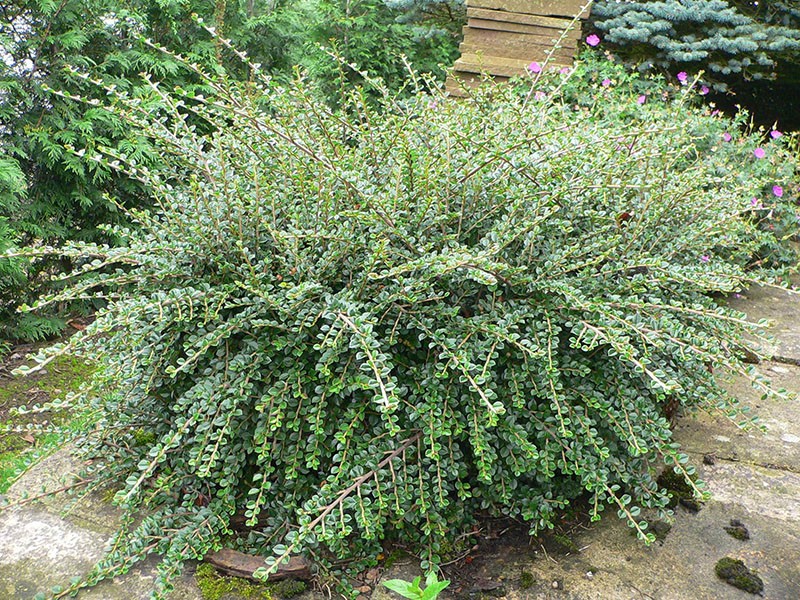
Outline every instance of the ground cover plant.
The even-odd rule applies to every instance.
[[[797,259],[765,250],[776,246],[775,218],[792,213],[782,237],[797,235],[795,166],[778,136],[742,133],[737,123],[694,106],[690,86],[670,86],[589,62],[570,72],[534,75],[524,86],[489,87],[458,103],[426,92],[401,98],[354,89],[331,111],[302,78],[288,86],[237,83],[196,69],[211,93],[201,97],[154,86],[147,101],[111,94],[112,111],[140,129],[167,160],[164,168],[149,169],[122,155],[96,157],[143,180],[160,210],[135,212],[137,230],[116,232],[127,244],[118,248],[76,242],[62,251],[81,267],[66,290],[39,304],[89,297],[108,302],[85,331],[39,357],[44,362],[64,351],[88,357],[100,368],[87,392],[58,403],[95,416],[77,441],[93,465],[87,476],[119,488],[114,500],[129,514],[106,559],[56,598],[126,570],[151,552],[162,555],[154,597],[163,597],[186,562],[224,544],[264,555],[264,576],[290,554],[304,554],[348,591],[348,575],[373,561],[387,539],[417,549],[425,570],[435,569],[447,541],[470,529],[479,515],[506,515],[527,520],[533,533],[551,527],[556,514],[578,496],[589,496],[593,519],[609,507],[645,541],[653,540],[641,511],[664,512],[670,499],[655,479],[663,468],[675,470],[700,492],[687,458],[672,440],[668,415],[677,410],[711,410],[748,420],[714,377],[726,373],[747,377],[766,394],[778,394],[738,356],[745,334],[758,334],[761,327],[719,304],[718,295],[734,292]],[[185,118],[188,110],[218,125],[210,134],[197,131]]]

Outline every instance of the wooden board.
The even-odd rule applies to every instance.
[[[570,58],[574,57],[577,47],[576,40],[562,39],[558,48],[554,46],[559,37],[550,35],[546,29],[544,35],[531,35],[512,32],[475,29],[467,32],[461,45],[462,54],[470,48],[483,49],[486,55],[511,56],[523,59],[532,54],[537,54],[542,46],[545,51],[555,48],[556,55],[563,55]]]
[[[506,45],[496,45],[487,50],[486,46],[482,44],[462,43],[460,47],[461,56],[478,56],[487,62],[495,62],[496,58],[512,59],[516,61],[522,61],[527,65],[534,61],[544,64],[543,62],[563,64],[571,64],[574,59],[574,50],[569,48],[561,48],[553,49],[553,45],[548,43],[538,44],[529,42],[521,44],[510,43]]]
[[[205,556],[205,560],[222,572],[228,575],[254,580],[253,574],[257,569],[267,567],[262,557],[255,556],[230,549],[223,549],[216,552],[210,552]],[[291,557],[288,562],[280,565],[275,573],[269,575],[268,580],[273,581],[285,579],[311,579],[312,575],[309,562],[301,557]]]
[[[529,60],[520,60],[507,57],[490,57],[478,56],[474,54],[465,54],[454,64],[454,69],[456,76],[461,76],[462,73],[471,73],[476,74],[485,73],[496,76],[510,77],[526,75]],[[554,67],[560,67],[572,65],[572,60],[562,60],[551,61],[550,65]]]
[[[572,18],[578,15],[587,3],[586,0],[467,0],[470,7],[500,10],[545,16],[559,16]]]
[[[461,56],[455,63],[452,75],[447,81],[446,88],[452,95],[463,96],[468,93],[452,77],[458,77],[466,89],[479,85],[482,74],[489,75],[500,83],[511,77],[525,75],[529,64],[534,61],[552,68],[571,66],[580,43],[581,33],[580,20],[576,21],[575,17],[587,18],[589,12],[586,0],[467,0],[468,23],[464,30],[464,40],[460,46]]]
[[[469,18],[467,27],[465,27],[465,37],[467,34],[467,28],[475,30],[498,31],[512,32],[521,34],[545,37],[550,40],[555,40],[562,36],[564,29],[543,26],[476,18]],[[576,41],[580,39],[581,33],[579,29],[573,29],[568,31],[564,35],[565,39]]]
[[[468,18],[474,18],[509,23],[516,23],[530,25],[535,25],[554,28],[563,30],[571,25],[572,21],[571,19],[558,18],[522,13],[480,8],[476,8],[472,6],[468,6],[467,11]]]

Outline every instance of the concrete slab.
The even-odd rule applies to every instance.
[[[0,598],[12,600],[31,600],[39,592],[47,593],[54,585],[67,586],[71,578],[86,574],[103,555],[106,545],[120,524],[119,511],[100,494],[71,497],[61,494],[56,497],[48,497],[36,502],[0,512]],[[43,489],[55,490],[74,480],[82,465],[66,450],[61,450],[39,463],[9,489],[7,497],[12,502],[42,493]],[[100,583],[96,587],[82,592],[79,598],[87,600],[144,600],[150,597],[157,561],[152,559],[135,567],[122,577]],[[192,574],[194,569],[189,568],[177,585],[172,597],[176,600],[202,600]]]
[[[773,323],[767,333],[775,338],[774,343],[760,345],[761,349],[777,361],[800,365],[800,293],[773,287],[763,287],[757,286],[736,297],[730,299],[729,304],[731,308],[745,313],[751,321],[757,322],[762,319],[767,319]]]
[[[753,464],[800,473],[800,400],[764,399],[743,376],[724,383],[729,391],[744,404],[752,408],[751,414],[758,416],[760,424],[766,428],[766,432],[753,428],[747,431],[738,428],[724,415],[703,413],[680,419],[675,428],[675,434],[686,450],[698,454],[708,454],[724,460],[749,462]],[[758,370],[770,379],[776,388],[782,388],[796,393],[800,391],[800,367],[772,362],[759,364]]]
[[[71,578],[85,575],[100,557],[111,535],[83,528],[41,508],[10,509],[0,516],[0,598],[12,600],[31,600],[39,592],[45,593],[55,586],[66,586]],[[133,569],[123,577],[101,583],[95,587],[81,593],[80,598],[87,600],[145,600],[149,598],[156,569],[156,562],[151,560]],[[201,595],[189,572],[178,583],[173,597],[177,600],[201,600]]]
[[[477,568],[476,577],[503,583],[503,596],[510,599],[597,600],[746,600],[754,596],[730,586],[715,577],[714,566],[719,559],[728,556],[741,559],[763,579],[765,588],[763,598],[774,600],[800,599],[800,532],[795,528],[787,530],[786,523],[750,511],[737,504],[713,501],[696,514],[679,511],[672,529],[663,542],[647,547],[636,541],[624,524],[611,518],[572,539],[582,550],[578,554],[562,557],[544,554],[541,550],[528,557],[520,550],[486,560]],[[752,538],[747,541],[736,540],[723,530],[733,517],[739,519],[750,529]]]

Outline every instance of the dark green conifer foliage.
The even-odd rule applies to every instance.
[[[5,49],[0,66],[0,149],[6,157],[4,165],[25,175],[25,194],[14,177],[5,184],[15,184],[17,192],[4,193],[0,201],[0,213],[15,244],[42,247],[62,244],[67,239],[95,242],[114,241],[101,225],[122,221],[119,205],[143,205],[146,197],[140,185],[91,158],[108,147],[141,163],[153,163],[157,158],[146,141],[110,113],[96,105],[78,103],[51,93],[52,89],[97,99],[97,88],[79,75],[84,71],[131,96],[140,95],[146,84],[140,73],[146,72],[175,84],[190,84],[175,62],[136,40],[138,35],[149,35],[163,44],[188,39],[187,50],[197,60],[214,55],[214,45],[194,32],[195,44],[186,36],[190,23],[188,11],[178,2],[124,2],[105,0],[30,0],[3,4],[0,22],[0,45]],[[18,263],[14,278],[0,288],[1,338],[40,339],[60,331],[60,320],[15,315],[17,304],[31,300],[46,286],[49,272],[69,265],[43,257],[33,262]],[[14,172],[4,169],[4,176]]]

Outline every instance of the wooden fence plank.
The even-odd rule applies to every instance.
[[[586,3],[586,0],[468,0],[469,6],[488,9],[503,10],[511,12],[550,16],[574,17],[579,14]]]
[[[487,55],[507,55],[507,49],[523,52],[530,47],[538,47],[534,50],[529,53],[535,53],[539,47],[553,47],[558,37],[547,33],[553,30],[545,30],[537,35],[523,34],[513,32],[476,29],[468,32],[461,47],[482,48]],[[576,40],[565,39],[560,42],[560,47],[555,50],[555,54],[566,54],[567,58],[573,58],[577,47]],[[520,58],[524,57],[523,53]]]
[[[446,89],[452,94],[458,96],[466,95],[461,85],[468,88],[478,86],[483,75],[494,77],[499,83],[511,77],[525,75],[528,65],[534,61],[554,67],[572,66],[580,41],[580,23],[573,20],[585,5],[585,0],[467,0],[468,23],[464,30],[464,40],[460,46],[461,56],[454,65],[452,76],[447,80]],[[580,18],[589,17],[586,9]],[[459,78],[461,83],[454,81],[453,77]]]
[[[512,77],[525,75],[530,61],[526,60],[515,59],[511,57],[493,57],[489,58],[473,54],[464,54],[461,58],[457,60],[454,66],[456,76],[461,76],[462,73],[468,73],[477,74],[486,73],[495,76]],[[559,67],[568,66],[572,64],[571,60],[556,60],[549,63],[553,67]]]
[[[538,25],[560,29],[564,29],[571,25],[571,19],[558,18],[499,10],[479,8],[468,6],[467,11],[467,17],[474,18],[531,25]]]
[[[477,18],[469,18],[467,27],[476,30],[499,31],[511,32],[529,35],[544,36],[551,40],[559,39],[563,33],[563,29],[538,25],[534,25]],[[581,35],[579,30],[573,29],[565,34],[564,39],[577,41]],[[465,36],[468,33],[465,27]]]

